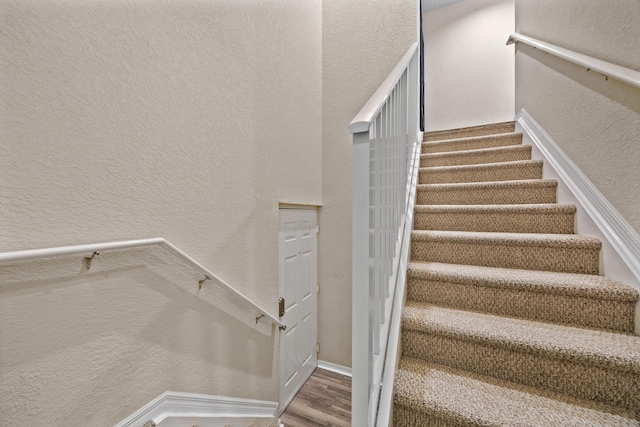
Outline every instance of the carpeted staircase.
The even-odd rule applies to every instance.
[[[394,389],[394,426],[640,426],[640,336],[634,335],[634,310],[639,293],[624,284],[599,276],[601,242],[594,238],[574,234],[575,206],[556,204],[556,181],[542,179],[542,161],[531,160],[531,147],[522,144],[522,135],[514,132],[514,122],[424,134],[407,288],[407,302],[402,313],[402,355]]]

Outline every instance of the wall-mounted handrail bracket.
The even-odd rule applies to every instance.
[[[198,292],[201,288],[202,290],[203,283],[208,280],[211,280],[211,277],[204,275],[206,276],[202,279],[198,281]]]
[[[87,271],[91,268],[92,262],[95,257],[100,255],[101,254],[97,251],[94,251],[91,256],[83,258],[83,263]]]
[[[258,315],[255,319],[256,325],[257,325],[259,320],[264,317],[264,314],[262,314]]]

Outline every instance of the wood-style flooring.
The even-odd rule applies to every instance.
[[[286,427],[323,427],[330,426],[349,427],[351,416],[351,378],[337,373],[317,368],[309,379],[296,395],[281,417],[281,423]]]

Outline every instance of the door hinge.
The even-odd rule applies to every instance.
[[[317,225],[316,228],[316,234],[319,234],[320,230],[319,229],[319,225]]]
[[[283,317],[285,314],[285,299],[281,297],[279,299],[279,317]]]
[[[321,344],[317,343],[316,348],[317,353],[321,352],[320,351],[320,345]]]
[[[320,291],[320,286],[318,282],[317,287],[317,292],[319,295]]]

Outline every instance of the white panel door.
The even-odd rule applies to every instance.
[[[316,210],[294,209],[280,209],[279,255],[279,279],[280,297],[284,298],[284,316],[280,319],[286,326],[286,330],[280,332],[280,411],[283,411],[317,366],[317,226]]]

